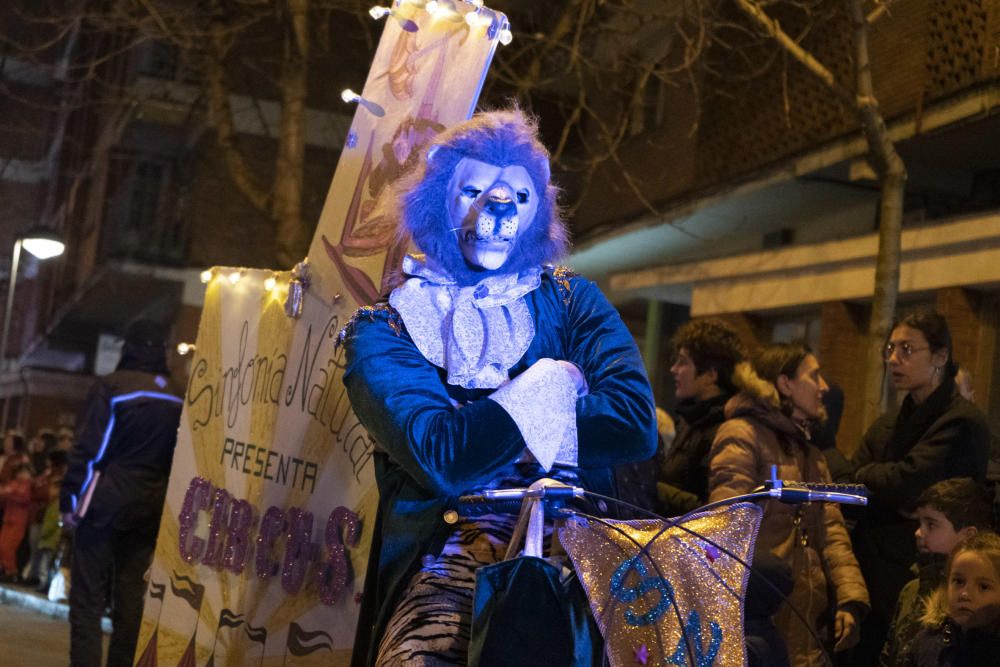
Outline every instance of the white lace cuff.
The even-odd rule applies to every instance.
[[[503,407],[515,422],[529,450],[547,473],[555,463],[572,466],[577,465],[577,446],[576,403],[578,396],[576,382],[569,372],[553,359],[542,359],[518,376],[492,393],[489,397]]]

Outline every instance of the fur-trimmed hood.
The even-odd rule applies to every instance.
[[[921,625],[925,627],[939,627],[948,619],[948,608],[946,588],[945,585],[941,585],[928,596],[924,604],[923,612],[920,618]]]
[[[781,410],[780,394],[774,384],[760,377],[756,372],[749,361],[740,361],[733,368],[733,383],[740,391],[753,400],[776,410]]]
[[[776,431],[787,435],[796,441],[806,442],[808,438],[805,431],[801,428],[784,412],[778,391],[774,384],[759,376],[748,361],[741,361],[734,367],[733,381],[739,391],[726,405],[725,414],[727,419],[731,419],[744,417],[753,419]]]
[[[938,665],[942,667],[957,667],[967,665],[979,665],[996,664],[996,657],[1000,651],[1000,627],[996,623],[992,626],[972,628],[963,628],[947,615],[947,599],[946,590],[942,585],[928,598],[924,614],[920,619],[922,627],[907,650],[909,656],[907,664],[922,665]]]

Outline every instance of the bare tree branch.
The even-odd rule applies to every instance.
[[[874,93],[868,44],[870,24],[865,18],[862,9],[862,0],[847,0],[853,26],[858,97],[858,112],[869,149],[869,157],[880,179],[881,191],[879,223],[879,247],[876,263],[874,291],[868,334],[864,394],[864,423],[871,423],[880,411],[882,394],[881,345],[888,336],[895,312],[899,285],[901,253],[901,233],[906,175],[905,166],[890,138]]]
[[[211,43],[211,54],[206,60],[206,65],[212,121],[230,175],[237,188],[256,209],[269,214],[271,198],[235,145],[235,132],[228,90],[224,82],[224,73],[222,62],[228,47],[222,29],[217,32],[213,31]]]
[[[865,18],[865,20],[868,25],[872,25],[881,18],[890,14],[889,7],[897,1],[895,0],[876,0],[876,8],[869,12]]]
[[[307,231],[302,219],[302,195],[304,187],[304,163],[305,159],[304,116],[307,91],[307,70],[310,43],[307,25],[310,0],[289,0],[287,6],[289,27],[286,34],[283,74],[280,88],[282,104],[278,152],[273,190],[274,217],[278,224],[278,260],[290,267],[303,256],[308,246]]]
[[[856,103],[853,94],[839,83],[833,73],[794,40],[783,31],[777,22],[769,17],[758,4],[749,0],[736,0],[737,6],[742,10],[773,38],[794,58],[816,76],[848,106],[855,107]]]

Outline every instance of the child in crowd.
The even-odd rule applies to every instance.
[[[922,628],[907,650],[903,663],[906,667],[978,667],[997,664],[1000,653],[1000,536],[992,532],[980,531],[955,547],[948,560],[945,583],[929,598],[926,612],[921,620]]]
[[[75,440],[74,430],[64,427],[57,432],[57,439],[56,448],[68,452],[71,450]]]
[[[28,526],[32,507],[32,470],[30,464],[22,463],[13,470],[13,479],[3,486],[0,495],[4,505],[3,525],[0,529],[0,565],[3,571],[2,582],[19,582],[17,562],[17,553]]]
[[[59,509],[59,489],[67,467],[67,453],[56,448],[48,452],[48,462],[45,472],[34,480],[34,500],[41,505],[42,510],[36,542],[29,565],[26,569],[25,582],[37,585],[37,592],[47,592],[48,590],[56,553],[62,539],[61,516]]]
[[[975,534],[979,530],[992,529],[992,509],[987,490],[970,478],[956,478],[935,483],[918,497],[916,514],[920,524],[915,533],[918,555],[915,567],[917,577],[909,582],[901,591],[887,639],[879,660],[880,667],[895,667],[901,664],[906,649],[920,629],[920,618],[925,611],[926,601],[941,584],[947,557],[958,543]]]
[[[4,437],[3,444],[3,452],[0,456],[2,463],[0,463],[0,485],[4,485],[11,481],[14,477],[18,467],[25,463],[31,463],[27,453],[27,445],[23,435],[16,431],[12,430],[8,430]]]

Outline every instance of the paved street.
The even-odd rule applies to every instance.
[[[7,667],[64,667],[68,664],[69,626],[67,621],[50,617],[39,612],[3,602],[0,606],[0,644],[3,648],[2,663]]]
[[[34,609],[25,605],[25,589],[10,587],[0,592],[0,664],[4,667],[64,667],[68,664],[69,646],[69,625],[65,617],[65,605],[42,604],[40,595]],[[107,651],[107,634],[103,645]],[[58,612],[57,616],[51,615]]]

